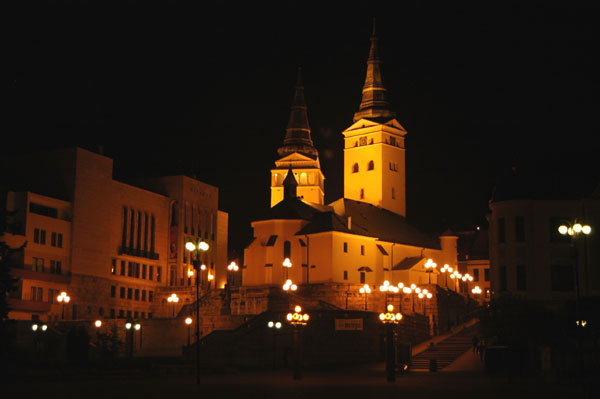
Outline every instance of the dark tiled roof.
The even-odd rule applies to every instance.
[[[422,260],[425,258],[423,257],[418,256],[420,257],[407,257],[395,265],[393,266],[392,270],[408,270],[410,269]]]
[[[313,220],[296,234],[301,235],[329,231],[337,231],[378,238],[383,241],[435,249],[440,249],[438,241],[421,232],[406,222],[405,218],[388,210],[382,209],[367,203],[343,198],[330,205],[338,210],[343,204],[343,215],[332,212],[326,212],[314,215]],[[348,229],[348,216],[351,216],[351,230]]]
[[[319,211],[298,198],[286,198],[270,209],[266,217],[261,220],[280,219],[296,219],[311,220],[315,214],[319,214]]]

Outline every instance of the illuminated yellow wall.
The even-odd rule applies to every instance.
[[[372,121],[361,119],[343,132],[345,137],[344,156],[344,197],[359,201],[366,202],[401,215],[405,217],[406,211],[405,178],[405,160],[404,137],[406,132],[398,122],[393,119],[385,124],[376,123]]]

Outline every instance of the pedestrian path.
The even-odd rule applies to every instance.
[[[474,360],[466,357],[461,359],[467,352],[471,351],[473,335],[477,335],[478,328],[478,324],[476,321],[467,324],[453,334],[437,337],[421,345],[413,354],[410,367],[410,371],[434,371],[447,369],[452,364],[460,359],[463,368],[476,368],[477,364],[470,360]],[[478,361],[476,354],[472,354],[474,358]]]

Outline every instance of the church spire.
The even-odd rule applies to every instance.
[[[354,115],[354,123],[362,118],[391,118],[395,117],[395,113],[391,111],[387,98],[385,87],[383,85],[381,70],[381,61],[379,57],[378,40],[375,29],[375,19],[373,19],[373,29],[371,39],[371,43],[369,55],[367,62],[367,71],[364,85],[362,91],[362,100],[359,109]]]
[[[301,79],[301,69],[299,66],[298,71],[298,76],[293,99],[290,116],[286,130],[286,135],[282,146],[278,149],[278,153],[281,157],[298,152],[315,160],[318,156],[318,151],[314,146],[311,137],[311,130],[309,125],[306,106],[304,96],[304,90]]]
[[[297,189],[298,183],[293,173],[292,165],[290,164],[287,175],[283,182],[284,194],[284,200],[290,198],[297,198]]]

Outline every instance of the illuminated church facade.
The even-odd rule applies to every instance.
[[[405,131],[391,110],[382,78],[377,38],[373,33],[361,103],[352,123],[344,132],[344,197],[328,204],[324,203],[324,176],[320,168],[318,152],[313,143],[300,78],[296,87],[284,141],[278,152],[280,157],[271,171],[271,209],[267,219],[253,221],[254,239],[244,252],[243,285],[247,287],[281,286],[289,279],[300,287],[310,284],[344,284],[358,288],[366,284],[375,289],[385,282],[424,285],[437,283],[438,272],[428,273],[424,266],[429,258],[441,266],[447,263],[454,268],[457,263],[457,236],[449,233],[435,240],[406,222]],[[283,265],[286,258],[290,259],[291,267]]]

